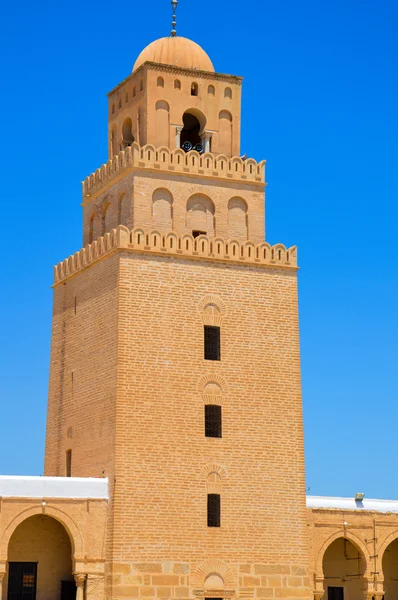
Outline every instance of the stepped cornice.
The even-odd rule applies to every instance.
[[[146,232],[139,227],[131,230],[121,225],[61,262],[54,267],[54,286],[60,283],[110,255],[120,251],[127,252],[196,260],[231,263],[243,265],[293,270],[297,270],[297,247],[293,246],[287,249],[283,244],[277,244],[272,246],[266,242],[255,244],[250,241],[225,240],[219,237],[211,239],[203,235],[195,238],[190,234],[177,235],[173,232],[164,234],[157,231]]]
[[[245,160],[237,156],[230,158],[221,154],[215,155],[211,153],[200,154],[195,151],[186,153],[180,148],[172,150],[166,147],[156,148],[150,144],[140,147],[136,142],[115,156],[89,176],[82,182],[83,190],[83,204],[93,196],[102,191],[120,175],[135,170],[145,169],[156,172],[167,172],[167,174],[190,175],[207,178],[216,178],[217,180],[236,181],[253,185],[265,186],[265,169],[266,161],[257,162],[250,158]]]

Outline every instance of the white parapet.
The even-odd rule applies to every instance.
[[[108,478],[92,478],[58,477],[20,476],[0,476],[0,497],[41,498],[100,499],[108,499]]]
[[[334,497],[314,496],[307,496],[307,508],[320,509],[350,510],[359,511],[370,511],[384,513],[398,513],[398,500],[389,500],[365,498],[361,501],[355,500],[355,498]]]

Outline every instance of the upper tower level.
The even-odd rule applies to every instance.
[[[151,144],[156,148],[166,147],[172,150],[182,147],[187,142],[205,151],[230,157],[240,155],[240,137],[241,77],[216,73],[210,58],[198,44],[184,37],[173,36],[155,40],[142,51],[135,63],[132,74],[123,81],[108,94],[109,102],[108,135],[110,159],[135,141],[140,145]]]
[[[265,162],[258,162],[240,156],[240,118],[242,78],[216,73],[211,59],[196,42],[174,35],[159,39],[147,46],[139,55],[134,65],[132,74],[109,93],[109,112],[108,127],[109,161],[83,182],[83,244],[87,245],[120,225],[165,233],[172,231],[179,235],[203,236],[261,243],[264,239]]]

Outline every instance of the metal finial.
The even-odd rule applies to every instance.
[[[172,16],[172,27],[171,36],[174,37],[177,35],[176,28],[176,13],[178,2],[178,0],[172,0],[171,4],[172,6],[173,15]]]

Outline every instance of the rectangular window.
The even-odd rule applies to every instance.
[[[217,405],[205,405],[205,436],[209,437],[222,438],[222,411],[221,406]]]
[[[220,360],[220,327],[212,326],[204,326],[204,358],[207,360]]]
[[[342,587],[330,587],[329,585],[328,590],[328,600],[344,600],[344,588]]]
[[[220,494],[208,494],[207,501],[207,510],[208,516],[207,521],[208,527],[220,527]]]
[[[71,477],[72,465],[72,450],[67,450],[66,453],[66,477]]]

